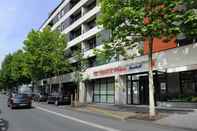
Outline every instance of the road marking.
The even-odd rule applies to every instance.
[[[80,123],[90,126],[104,130],[109,131],[121,131],[113,128],[112,128],[104,126],[94,123],[78,119],[78,118],[73,117],[59,113],[46,109],[38,106],[35,106],[35,108],[36,108],[43,111],[56,115],[64,118],[67,119],[78,122],[79,123]]]

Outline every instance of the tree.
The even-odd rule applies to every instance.
[[[76,85],[75,94],[74,103],[73,103],[75,107],[79,106],[79,91],[80,85],[85,79],[83,74],[87,68],[87,60],[88,59],[84,58],[84,55],[79,46],[78,49],[74,52],[74,56],[76,60],[77,61],[75,66],[71,68],[73,69],[72,70],[74,73],[74,81]]]
[[[133,54],[130,54],[130,50],[139,46],[139,44],[144,42],[144,40],[148,43],[148,53],[149,75],[149,114],[151,118],[155,116],[154,86],[153,79],[153,62],[152,58],[153,52],[153,42],[154,38],[158,38],[167,41],[175,38],[178,34],[182,33],[189,37],[196,36],[197,32],[197,11],[196,7],[197,3],[196,0],[101,0],[101,14],[98,21],[98,24],[103,26],[105,29],[110,30],[111,34],[110,40],[105,43],[102,50],[97,50],[96,53],[101,56],[107,56],[109,60],[115,55],[118,60],[122,55],[126,58],[131,58]]]
[[[27,67],[26,60],[24,56],[24,54],[22,50],[18,50],[18,51],[12,54],[7,55],[4,60],[2,64],[2,67],[0,73],[0,82],[2,87],[3,85],[3,88],[10,89],[14,87],[16,87],[23,84],[27,84],[30,83],[31,79],[30,78],[30,73]]]
[[[66,40],[64,35],[59,32],[53,31],[48,27],[43,30],[44,31],[39,31],[33,30],[29,33],[25,41],[24,42],[24,49],[28,62],[29,69],[31,70],[31,76],[33,81],[38,80],[49,77],[56,76],[57,76],[64,73],[70,69],[68,61],[64,58],[64,49],[65,49],[67,45]]]
[[[31,78],[30,74],[31,76],[27,63],[28,59],[26,59],[25,54],[23,51],[24,50],[20,50],[16,51],[16,52],[12,54],[12,59],[10,67],[11,65],[11,74],[10,74],[12,79],[15,81],[17,87],[18,86],[24,84],[29,84],[31,82]]]
[[[13,56],[10,54],[8,54],[4,59],[1,66],[0,76],[1,82],[3,86],[3,88],[8,89],[13,88],[11,87],[15,85],[15,83],[10,74],[11,74],[11,63]]]

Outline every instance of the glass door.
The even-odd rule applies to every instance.
[[[140,94],[139,81],[132,81],[132,92],[133,104],[140,104]]]

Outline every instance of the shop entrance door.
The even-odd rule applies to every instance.
[[[144,74],[137,75],[133,76],[135,75],[129,75],[127,79],[127,103],[130,104],[137,104],[148,105],[149,101],[149,97],[148,82],[148,75],[144,73]]]
[[[132,81],[132,101],[133,99],[132,103],[135,104],[140,104],[140,89],[139,82],[137,79],[136,81]]]
[[[140,92],[140,104],[144,105],[148,105],[149,103],[149,87],[148,76],[140,76],[139,80]]]

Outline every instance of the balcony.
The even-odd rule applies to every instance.
[[[94,16],[98,13],[99,13],[100,9],[101,8],[97,6],[94,8],[82,17],[80,18],[69,26],[69,27],[64,30],[64,31],[62,32],[66,34],[79,26],[89,19]]]
[[[72,8],[81,0],[71,0],[70,3],[70,8]]]
[[[85,47],[83,51],[85,52],[91,49],[94,49],[97,45],[96,40],[96,36],[93,37],[85,41],[84,44]]]
[[[69,39],[70,41],[76,38],[81,35],[81,26],[76,29],[70,32],[70,38]]]
[[[72,40],[73,41],[68,42],[68,47],[66,48],[69,48],[79,43],[80,43],[85,40],[89,38],[90,38],[95,35],[99,32],[103,30],[104,29],[99,27],[95,27],[93,28],[87,32],[79,36]]]
[[[73,14],[70,16],[70,23],[74,23],[76,21],[80,18],[81,18],[82,14],[81,16],[81,9],[78,10]]]
[[[84,6],[84,10],[83,15],[87,13],[95,7],[97,6],[97,0],[89,0]]]
[[[83,33],[84,33],[90,30],[95,27],[96,27],[96,15],[94,16],[89,20],[85,23],[84,24],[84,29]]]

